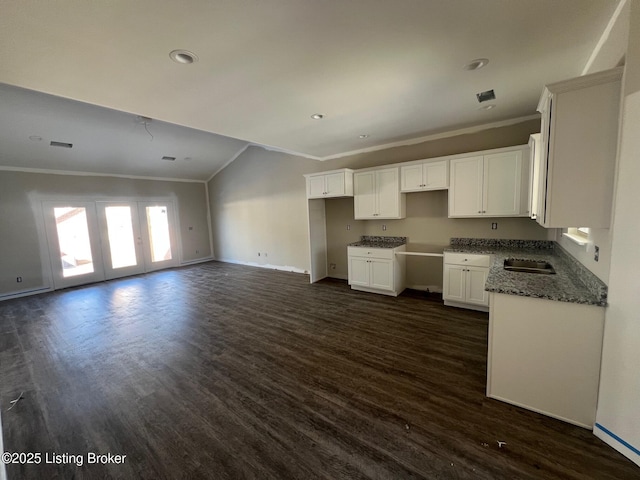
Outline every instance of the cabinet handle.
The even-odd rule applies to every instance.
[[[482,211],[478,211],[478,213],[482,213]]]
[[[486,213],[487,212],[483,210],[482,213]]]

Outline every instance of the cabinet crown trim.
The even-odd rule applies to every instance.
[[[413,165],[423,163],[429,163],[433,162],[454,160],[454,159],[489,155],[520,150],[524,150],[530,147],[527,143],[518,145],[510,146],[478,151],[474,151],[442,156],[389,164],[354,170],[354,173],[394,168],[398,168],[409,165]]]
[[[543,111],[549,95],[563,93],[598,85],[620,80],[622,78],[624,67],[616,67],[616,68],[582,76],[566,80],[549,84],[544,87],[537,109],[538,113]]]
[[[341,168],[343,169],[338,169],[326,171],[314,172],[316,173],[302,174],[305,178],[336,173],[353,173],[354,171],[353,169],[345,168]]]

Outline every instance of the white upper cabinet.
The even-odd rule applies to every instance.
[[[449,217],[507,216],[528,216],[529,171],[528,146],[523,146],[485,152],[481,155],[453,158],[450,162]]]
[[[401,176],[401,192],[416,192],[423,191],[447,189],[449,185],[448,176],[448,165],[446,160],[428,162],[428,161],[405,164],[400,168]]]
[[[613,69],[545,86],[538,108],[542,115],[541,130],[541,165],[537,188],[539,199],[536,221],[546,228],[578,227],[610,228],[618,131],[621,80],[623,67]]]
[[[449,193],[449,216],[475,216],[482,215],[483,205],[482,199],[483,191],[483,156],[452,159],[450,163],[451,175],[451,179]]]
[[[523,151],[508,152],[484,156],[483,189],[483,214],[498,216],[518,216],[522,214],[520,210],[523,179],[522,178]]]
[[[315,174],[311,174],[305,175],[307,182],[307,198],[320,198],[343,197],[348,197],[353,196],[353,170],[349,169],[343,169]]]
[[[393,168],[377,169],[354,173],[354,211],[355,219],[397,219],[405,217],[405,196],[400,193],[399,176],[399,168]]]

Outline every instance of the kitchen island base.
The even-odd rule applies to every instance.
[[[604,322],[604,307],[496,293],[491,293],[488,348],[487,396],[503,401],[590,429],[594,426],[597,401]]]

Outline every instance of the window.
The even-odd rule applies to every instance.
[[[570,227],[562,235],[568,238],[575,243],[581,246],[585,246],[590,243],[590,229],[587,227]]]

